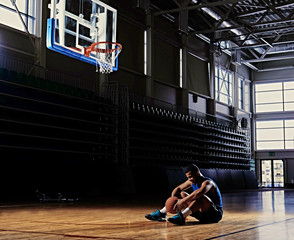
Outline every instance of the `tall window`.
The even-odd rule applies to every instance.
[[[294,111],[294,81],[287,82],[264,83],[257,83],[255,86],[256,110],[257,113],[267,112],[288,111]]]
[[[239,109],[241,109],[249,112],[250,110],[250,88],[249,81],[245,79],[245,77],[239,75],[238,78],[238,105]]]
[[[183,86],[183,52],[181,48],[180,50],[180,78],[179,81],[180,79],[179,83],[181,89]]]
[[[22,31],[26,31],[25,26],[28,30],[30,34],[40,36],[40,27],[39,29],[40,24],[37,25],[37,20],[40,21],[40,16],[38,15],[41,11],[41,5],[42,1],[36,0],[14,0],[14,1],[21,16],[21,19],[15,7],[10,0],[0,0],[0,23]]]
[[[232,105],[233,88],[232,85],[233,74],[227,69],[219,68],[221,67],[216,66],[215,71],[215,90],[216,100],[220,102],[224,103],[228,105]]]
[[[263,121],[259,120],[257,121],[256,122],[256,146],[257,150],[276,149],[294,149],[294,120],[265,120]]]
[[[144,74],[147,75],[147,63],[148,65],[147,60],[147,32],[145,29],[144,34]]]
[[[244,99],[245,83],[245,79],[241,77],[238,77],[238,106],[240,109],[244,109],[244,104],[245,106]]]

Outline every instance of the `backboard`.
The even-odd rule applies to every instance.
[[[95,53],[91,53],[89,57],[84,56],[85,48],[96,42],[116,42],[117,10],[98,0],[52,0],[48,7],[50,8],[50,17],[47,21],[47,47],[50,49],[69,56],[94,65],[97,65]],[[116,71],[118,67],[118,62],[116,58],[112,63],[113,70]]]

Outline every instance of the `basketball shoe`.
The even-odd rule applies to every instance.
[[[185,219],[181,212],[178,212],[177,215],[174,216],[170,218],[168,218],[168,221],[174,224],[180,225],[184,225],[185,223]]]
[[[150,213],[152,214],[146,214],[145,217],[146,218],[149,220],[160,221],[166,221],[166,213],[162,213],[158,210],[155,210],[157,211]]]

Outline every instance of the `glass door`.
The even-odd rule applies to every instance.
[[[283,160],[262,160],[261,165],[261,173],[262,187],[284,187],[284,171]]]
[[[272,171],[271,160],[262,160],[262,165],[261,163],[262,171],[262,187],[272,187]]]
[[[273,167],[274,187],[284,187],[284,175],[283,160],[273,160]]]

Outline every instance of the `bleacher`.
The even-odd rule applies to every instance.
[[[132,102],[130,108],[130,159],[134,165],[150,164],[155,165],[184,166],[190,163],[194,163],[199,165],[199,167],[206,168],[234,169],[241,170],[250,170],[250,143],[248,135],[242,130],[227,126],[222,124],[198,117],[194,117],[188,114],[183,114],[151,106],[146,106],[143,104]]]
[[[129,153],[130,162],[134,167],[140,173],[137,181],[140,181],[141,188],[146,192],[155,192],[159,193],[166,189],[170,190],[178,184],[186,180],[183,167],[193,163],[199,166],[204,175],[212,178],[219,186],[222,191],[248,189],[257,188],[257,182],[256,177],[251,165],[250,139],[247,131],[234,126],[217,119],[211,120],[211,117],[200,114],[195,116],[186,111],[186,113],[181,113],[153,105],[148,105],[136,102],[130,102],[129,137],[130,144]]]
[[[37,179],[34,188],[41,188],[70,189],[87,187],[95,176],[94,170],[101,164],[112,164],[117,162],[117,144],[118,132],[117,128],[118,114],[118,107],[107,99],[97,96],[92,92],[45,79],[30,76],[1,68],[0,73],[0,137],[1,163],[5,172],[1,177],[2,182],[9,181],[23,187],[23,191],[27,192],[28,188],[32,188],[33,179]],[[16,164],[21,171],[16,171],[14,167]],[[10,192],[15,190],[5,189]]]

